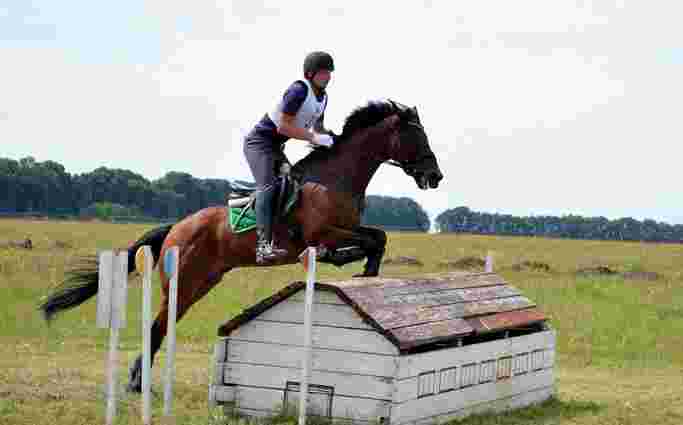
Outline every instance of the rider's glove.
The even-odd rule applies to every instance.
[[[328,135],[324,134],[315,134],[313,140],[313,144],[315,145],[327,147],[329,148],[333,146],[334,142],[332,137]]]

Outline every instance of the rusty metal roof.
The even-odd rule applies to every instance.
[[[500,276],[494,273],[477,273],[456,272],[438,276],[419,278],[361,278],[315,284],[316,289],[334,292],[360,315],[365,322],[384,335],[403,352],[417,348],[455,340],[465,337],[530,326],[548,319],[531,300],[523,296],[519,290],[511,286]],[[228,336],[231,331],[300,290],[305,289],[305,282],[298,281],[291,284],[269,297],[250,307],[221,326],[218,331],[219,336]]]

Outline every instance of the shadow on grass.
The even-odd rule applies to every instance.
[[[606,407],[592,401],[567,400],[563,400],[553,397],[540,404],[507,412],[499,413],[488,413],[472,415],[466,418],[453,420],[445,423],[449,425],[534,425],[556,424],[560,423],[560,419],[568,419],[588,414],[596,414]]]
[[[549,425],[559,424],[563,420],[585,415],[596,415],[606,407],[592,401],[563,400],[553,397],[542,403],[508,412],[475,414],[462,419],[456,419],[446,422],[440,422],[434,421],[433,424],[456,425]],[[296,425],[298,421],[298,416],[293,410],[266,418],[251,418],[236,414],[225,416],[219,414],[209,421],[209,425]],[[307,425],[350,425],[349,421],[330,420],[326,418],[312,416],[307,418]],[[370,421],[368,425],[382,425],[378,422]]]

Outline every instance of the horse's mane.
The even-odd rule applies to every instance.
[[[356,132],[376,125],[389,116],[396,112],[396,105],[388,100],[373,100],[364,105],[356,108],[346,117],[342,132],[339,136],[335,137],[335,144],[331,149],[319,148],[312,151],[294,164],[293,171],[296,173],[305,173],[308,168],[317,161],[328,157],[338,152],[339,147],[349,140]]]
[[[346,119],[343,128],[342,133],[339,138],[343,140],[348,138],[355,132],[362,129],[368,128],[377,124],[395,112],[395,108],[394,105],[387,101],[381,101],[375,100],[367,103],[366,105],[358,107],[352,111]]]

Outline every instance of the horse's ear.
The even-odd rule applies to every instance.
[[[410,108],[410,111],[413,116],[418,123],[420,122],[418,112],[416,106],[414,106]]]

